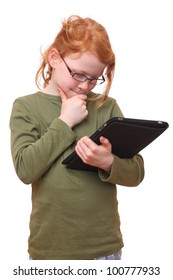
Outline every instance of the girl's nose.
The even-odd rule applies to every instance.
[[[89,82],[91,81],[87,80],[83,82],[81,82],[78,84],[78,88],[85,90],[89,89],[90,90],[95,86]]]

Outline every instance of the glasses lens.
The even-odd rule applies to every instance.
[[[88,79],[83,75],[76,73],[74,73],[73,76],[73,78],[77,80],[78,81],[83,82]]]
[[[102,84],[105,80],[104,78],[96,79],[90,79],[83,75],[81,74],[75,73],[72,75],[74,79],[78,81],[83,82],[87,80],[89,80],[91,84],[96,85]]]
[[[101,79],[91,80],[91,84],[98,85],[99,85],[105,82],[105,79],[101,78],[103,79],[99,78]]]

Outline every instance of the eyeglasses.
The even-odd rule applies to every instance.
[[[103,75],[101,76],[102,77],[97,79],[93,78],[89,78],[86,76],[82,74],[76,73],[72,71],[62,56],[61,57],[70,74],[76,81],[83,82],[89,80],[91,84],[96,85],[97,85],[101,84],[105,82],[105,79]]]

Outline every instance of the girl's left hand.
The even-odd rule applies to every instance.
[[[78,141],[75,149],[77,154],[81,158],[84,163],[94,166],[103,170],[109,173],[110,173],[111,168],[114,158],[112,152],[112,147],[108,139],[102,136],[100,138],[101,145],[98,145],[91,140],[88,136],[84,136]]]

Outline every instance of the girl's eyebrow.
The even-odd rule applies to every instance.
[[[72,67],[71,66],[71,70],[76,73],[81,74],[87,75],[88,73],[83,70],[76,70]]]

